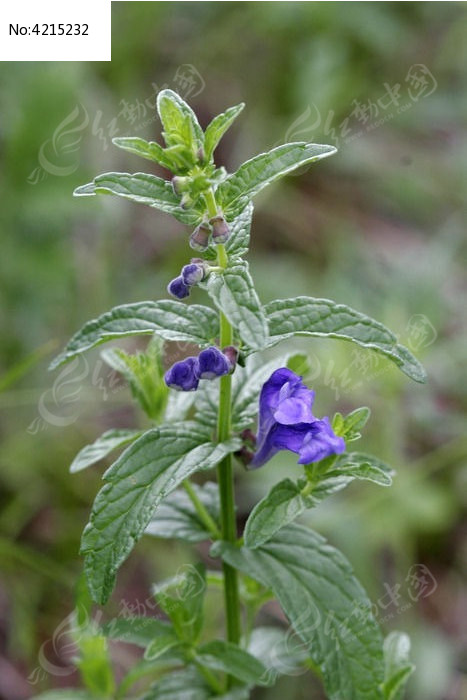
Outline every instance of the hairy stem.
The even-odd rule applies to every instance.
[[[218,480],[221,509],[221,528],[222,538],[226,541],[233,543],[237,540],[233,477],[232,458],[229,453],[218,466]],[[241,635],[240,624],[240,613],[237,572],[234,568],[224,562],[223,566],[227,637],[228,641],[238,644]],[[217,436],[220,443],[230,438],[231,426],[231,374],[220,377],[220,392],[217,431]],[[233,336],[232,326],[221,311],[220,316],[220,346],[224,347],[232,344]],[[218,245],[218,265],[225,266],[227,256],[223,245]]]

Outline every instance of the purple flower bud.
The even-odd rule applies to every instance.
[[[217,347],[213,346],[202,351],[198,357],[199,363],[200,379],[212,379],[229,373],[231,369],[230,363],[223,353],[217,348]]]
[[[224,348],[223,347],[222,351],[229,363],[231,368],[232,373],[237,363],[238,353],[238,349],[233,346],[228,346]]]
[[[209,239],[211,231],[209,227],[206,223],[202,223],[192,232],[189,243],[191,247],[195,250],[204,251],[208,248],[209,244]]]
[[[230,229],[225,220],[223,216],[219,215],[210,219],[209,223],[211,224],[212,228],[212,239],[215,244],[223,244],[229,239],[230,235]]]
[[[190,286],[195,285],[204,279],[205,275],[205,266],[201,263],[191,263],[182,267],[181,276],[183,281],[185,285]]]
[[[188,297],[190,293],[190,288],[185,283],[182,277],[180,276],[175,278],[171,281],[167,287],[167,291],[173,296],[179,299],[182,299]]]
[[[169,387],[179,391],[193,391],[197,389],[199,382],[199,367],[198,358],[194,357],[189,357],[184,360],[175,363],[165,374],[165,382]]]

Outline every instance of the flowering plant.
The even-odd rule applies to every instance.
[[[358,478],[386,486],[391,484],[392,470],[375,457],[348,449],[370,416],[365,406],[343,416],[316,418],[313,412],[314,394],[295,370],[306,360],[289,349],[273,359],[258,360],[256,354],[297,336],[343,339],[383,355],[411,378],[422,383],[426,376],[420,364],[384,325],[340,303],[303,296],[261,304],[245,256],[249,247],[253,197],[271,183],[295,169],[336,153],[332,146],[291,142],[248,160],[232,174],[215,165],[213,154],[221,138],[244,107],[240,104],[218,115],[203,132],[192,109],[172,90],[162,90],[157,101],[166,147],[138,138],[115,138],[115,145],[158,164],[174,173],[171,181],[146,173],[105,173],[75,191],[76,196],[115,195],[162,210],[194,229],[188,242],[196,254],[167,286],[172,299],[121,305],[84,325],[53,363],[53,368],[100,344],[127,336],[152,335],[146,354],[129,355],[115,347],[102,353],[105,360],[128,379],[135,397],[153,423],[149,430],[109,430],[78,454],[70,470],[81,471],[118,448],[126,448],[106,472],[82,538],[87,586],[94,602],[104,605],[110,596],[118,570],[142,535],[195,542],[211,541],[209,565],[188,566],[152,591],[164,619],[135,616],[92,628],[80,645],[80,667],[90,697],[229,699],[248,698],[253,687],[273,685],[280,675],[311,667],[320,679],[331,700],[398,700],[412,668],[408,658],[408,637],[393,631],[384,642],[370,602],[343,555],[295,518]],[[272,488],[251,511],[241,537],[237,530],[234,491],[234,468],[262,468],[281,449],[297,454],[298,470]],[[117,685],[107,658],[107,637],[144,646],[144,660]],[[225,631],[221,639],[207,639],[203,623],[203,605],[212,585],[224,588]],[[258,609],[275,596],[291,624],[289,630],[279,626],[254,627]],[[162,366],[165,342],[197,347],[165,370]],[[195,285],[205,291],[209,306],[184,302]],[[144,691],[133,690],[133,683],[145,676],[150,684]],[[192,478],[202,472],[202,484]]]

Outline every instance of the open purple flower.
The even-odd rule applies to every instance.
[[[343,438],[336,436],[332,430],[328,418],[318,419],[313,416],[312,409],[315,394],[303,384],[301,377],[286,368],[280,368],[273,373],[263,386],[260,395],[259,424],[257,440],[257,450],[250,464],[252,468],[260,467],[281,450],[287,449],[299,454],[298,464],[307,464],[344,451],[345,445]]]
[[[193,391],[197,389],[199,382],[199,365],[197,357],[189,357],[184,360],[175,363],[165,374],[165,383],[171,388],[181,391]]]

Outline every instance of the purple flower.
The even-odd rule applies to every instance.
[[[260,395],[259,424],[257,440],[257,450],[250,466],[254,468],[260,467],[281,450],[287,449],[299,454],[298,464],[306,464],[321,460],[330,455],[342,453],[345,448],[345,442],[332,431],[328,418],[318,419],[313,416],[312,409],[315,394],[303,384],[301,377],[286,368],[280,368],[273,373],[263,386]]]
[[[212,346],[204,350],[200,353],[198,358],[199,364],[200,379],[212,379],[229,373],[232,369],[232,365],[224,354],[216,347]]]
[[[187,298],[190,294],[190,288],[185,283],[182,277],[180,276],[175,278],[171,281],[167,287],[167,291],[173,296],[179,299]]]
[[[205,268],[203,264],[194,262],[186,265],[182,268],[181,275],[183,282],[187,287],[195,285],[204,279],[205,275]]]
[[[171,388],[181,391],[193,391],[197,389],[199,382],[199,363],[197,357],[189,357],[184,360],[175,363],[165,374],[165,383]]]

